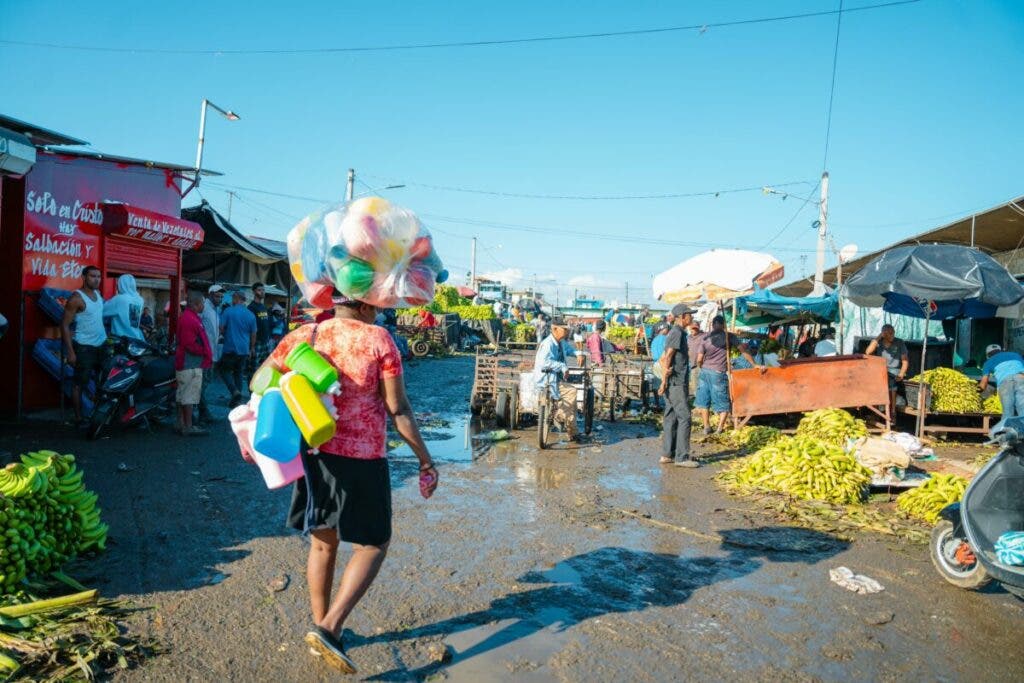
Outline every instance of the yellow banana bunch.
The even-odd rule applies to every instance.
[[[940,511],[948,505],[961,500],[968,484],[966,479],[957,475],[949,474],[934,474],[927,482],[918,487],[909,490],[897,497],[897,507],[908,515],[933,524],[938,520]]]
[[[929,384],[931,389],[930,409],[937,412],[962,413],[977,413],[982,412],[982,402],[977,389],[978,385],[975,381],[963,374],[950,368],[934,368],[918,375],[908,381]]]
[[[773,427],[765,426],[747,426],[725,432],[722,436],[722,441],[731,448],[740,449],[753,452],[771,444],[781,436],[781,431]]]
[[[833,444],[799,434],[794,437],[781,437],[750,456],[735,461],[717,477],[726,487],[740,490],[750,488],[787,494],[796,498],[848,504],[862,502],[871,478],[871,471],[859,464],[854,457]]]
[[[811,437],[833,445],[843,447],[850,438],[856,439],[867,435],[867,429],[864,421],[853,417],[849,412],[841,409],[819,409],[805,414],[798,426],[797,435]]]
[[[983,401],[983,413],[999,414],[1003,413],[1001,401],[998,394],[994,394]]]

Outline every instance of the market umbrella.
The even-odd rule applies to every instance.
[[[767,254],[743,250],[713,249],[693,257],[656,276],[653,282],[653,292],[656,299],[669,303],[693,303],[699,301],[723,301],[750,293],[757,287],[765,287],[780,280],[784,274],[784,266],[773,257]]]
[[[953,244],[930,244],[898,247],[887,251],[863,267],[843,285],[843,295],[855,304],[864,307],[880,307],[889,312],[920,318],[936,318],[965,317],[986,318],[995,317],[998,307],[1011,306],[1024,299],[1024,289],[1003,265],[978,249]]]
[[[471,299],[477,296],[477,292],[471,288],[467,286],[458,286],[456,289],[458,294],[463,297]]]

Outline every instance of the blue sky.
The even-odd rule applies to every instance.
[[[194,160],[199,105],[203,97],[241,113],[242,121],[209,120],[204,165],[226,175],[203,185],[201,194],[226,213],[226,185],[324,199],[343,197],[346,168],[358,169],[358,192],[400,182],[408,186],[384,194],[422,215],[454,275],[467,272],[472,235],[479,237],[478,271],[512,273],[565,300],[575,289],[609,299],[649,299],[651,276],[713,244],[767,250],[787,265],[787,281],[814,269],[816,198],[793,218],[821,175],[836,19],[835,15],[780,22],[624,37],[468,48],[331,54],[215,55],[116,53],[0,45],[4,113],[89,140],[100,151],[188,164]],[[1024,193],[1018,168],[1024,154],[1021,32],[1024,28],[1024,4],[1012,1],[922,0],[916,4],[843,14],[828,166],[831,178],[830,221],[837,244],[856,242],[864,252]],[[298,3],[282,11],[280,3],[219,2],[192,11],[179,4],[111,2],[101,4],[7,0],[0,9],[0,41],[195,50],[358,46],[509,38],[722,22],[836,9],[839,0],[517,3],[434,2]],[[244,232],[279,238],[316,203],[237,189],[232,219]],[[755,191],[708,197],[649,200],[564,200],[509,198],[422,187],[432,185],[512,193],[603,196],[701,192],[787,183],[788,199]],[[621,236],[616,240],[566,235],[559,230]],[[689,243],[694,246],[636,243],[637,237]],[[881,0],[846,0],[847,7],[875,4]],[[765,247],[791,218],[789,228]]]

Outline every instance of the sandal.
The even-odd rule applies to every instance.
[[[661,456],[659,460],[659,464],[672,464],[674,461],[674,459],[666,456]]]

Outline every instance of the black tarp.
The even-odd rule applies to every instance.
[[[994,317],[997,307],[1013,305],[1024,298],[1024,290],[1005,267],[980,250],[958,245],[944,244],[900,246],[887,251],[861,269],[844,284],[842,294],[854,304],[865,307],[883,307],[886,311],[921,318],[942,319],[952,317]]]
[[[198,249],[184,252],[182,269],[185,279],[209,282],[226,282],[242,284],[250,284],[258,281],[275,286],[286,292],[291,289],[291,276],[286,254],[259,243],[243,235],[204,200],[200,205],[183,209],[181,213],[182,218],[198,223],[204,230],[204,242]]]

